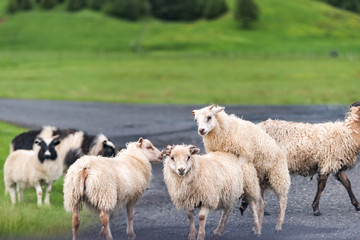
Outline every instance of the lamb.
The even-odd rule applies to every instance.
[[[190,222],[190,231],[188,238],[191,240],[195,239],[196,233],[196,229],[194,221],[194,211],[196,207],[200,207],[199,218],[199,227],[198,240],[205,238],[205,226],[208,213],[213,210],[222,209],[223,211],[220,221],[214,233],[216,237],[220,236],[224,230],[227,219],[233,207],[243,193],[243,183],[242,164],[246,164],[246,159],[238,157],[232,154],[221,152],[214,152],[204,155],[198,155],[199,149],[192,145],[178,145],[174,146],[168,146],[168,150],[164,150],[163,154],[168,156],[165,161],[163,170],[164,178],[170,197],[177,208],[185,210]]]
[[[101,155],[107,157],[111,157],[115,156],[115,147],[113,143],[106,137],[102,134],[95,136],[89,135],[80,130],[72,129],[59,129],[55,127],[49,126],[43,126],[41,130],[31,130],[27,132],[21,134],[15,137],[12,141],[10,145],[10,152],[20,149],[32,149],[34,141],[36,137],[49,138],[53,136],[58,135],[62,142],[59,151],[59,157],[63,162],[64,168],[64,174],[71,164],[73,164],[79,157],[86,155]]]
[[[287,196],[290,185],[290,177],[288,169],[286,155],[276,143],[274,139],[269,136],[264,130],[252,123],[239,118],[234,115],[229,115],[222,111],[226,108],[213,105],[198,110],[194,110],[193,114],[198,126],[198,133],[202,136],[205,149],[207,153],[215,151],[222,151],[232,153],[238,156],[243,156],[247,158],[249,163],[253,164],[256,169],[261,191],[261,202],[259,208],[259,221],[262,222],[264,211],[264,193],[269,188],[273,189],[279,200],[280,207],[279,212],[278,219],[275,230],[278,232],[282,230],[282,224],[284,220],[287,203]]]
[[[329,175],[332,174],[341,182],[346,189],[348,193],[352,203],[359,212],[360,210],[360,205],[353,193],[351,188],[351,184],[345,172],[348,169],[352,168],[356,163],[358,154],[360,150],[360,105],[358,101],[351,106],[344,121],[330,122],[314,124],[276,120],[269,120],[259,123],[258,126],[265,130],[268,134],[274,138],[280,147],[287,153],[288,165],[291,175],[312,176],[317,173],[319,174],[317,192],[312,204],[314,216],[322,215],[319,208],[320,197],[324,189]]]
[[[42,189],[41,184],[46,183],[47,185],[44,203],[49,206],[50,202],[50,194],[53,183],[61,177],[63,171],[62,167],[62,163],[57,156],[58,146],[60,142],[59,138],[57,136],[48,139],[36,138],[33,150],[17,150],[9,154],[4,166],[4,179],[6,192],[10,192],[11,200],[14,205],[16,202],[16,198],[15,187],[17,187],[18,201],[22,201],[23,188],[35,187],[37,195],[37,204],[42,206]]]
[[[80,206],[82,202],[93,211],[100,213],[99,217],[102,223],[101,237],[108,239],[112,239],[109,223],[110,214],[116,209],[127,208],[127,215],[128,219],[126,232],[130,240],[136,237],[133,228],[134,207],[137,201],[144,193],[152,177],[150,161],[161,161],[163,157],[160,151],[147,139],[140,138],[137,142],[128,143],[127,148],[123,150],[114,158],[107,158],[99,156],[84,156],[74,163],[69,169],[64,181],[64,206],[67,211],[73,212],[72,223],[73,235],[73,239],[79,239],[78,231],[80,223]]]

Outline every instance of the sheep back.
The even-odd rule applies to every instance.
[[[101,210],[112,211],[116,208],[123,208],[131,200],[137,200],[145,191],[151,179],[151,166],[149,162],[142,161],[133,156],[125,154],[121,154],[114,158],[108,158],[97,156],[85,156],[81,158],[70,167],[65,178],[64,189],[64,206],[67,211],[72,211],[81,198],[89,209],[97,212]]]
[[[354,166],[356,162],[357,149],[356,144],[352,138],[352,130],[342,122],[333,122],[314,124],[295,122],[291,122],[279,120],[269,120],[257,124],[262,128],[271,136],[273,137],[282,149],[286,152],[288,161],[288,166],[291,173],[306,176],[311,176],[319,172],[323,174],[337,173],[343,166],[350,168]]]

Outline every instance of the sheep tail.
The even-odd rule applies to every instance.
[[[77,173],[73,175],[68,172],[68,173],[65,179],[64,188],[64,206],[67,211],[72,212],[74,211],[74,209],[81,205],[85,197],[86,192],[86,181],[88,174],[88,169],[85,167]]]
[[[87,170],[87,168],[85,168],[80,172],[79,187],[79,191],[81,199],[83,198],[85,193],[86,187],[85,182],[88,175]]]

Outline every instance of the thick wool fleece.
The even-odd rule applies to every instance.
[[[120,153],[114,158],[108,158],[97,156],[84,156],[74,163],[69,169],[64,182],[64,206],[67,211],[72,211],[77,203],[82,200],[91,210],[98,211],[103,210],[108,211],[112,211],[116,208],[123,208],[130,201],[135,201],[143,195],[152,177],[151,169],[151,165],[149,161],[144,155],[142,151],[133,143],[129,143],[127,148]]]
[[[318,172],[323,175],[327,175],[333,173],[337,173],[340,169],[353,167],[356,163],[356,156],[360,149],[360,124],[359,120],[360,112],[360,107],[352,107],[346,117],[345,121],[341,122],[340,121],[314,124],[276,120],[268,120],[257,124],[274,138],[278,144],[287,153],[288,165],[291,174],[306,176],[312,176]]]

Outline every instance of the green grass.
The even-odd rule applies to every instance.
[[[341,103],[348,104],[359,99],[358,89],[359,85],[360,67],[359,59],[350,59],[346,57],[335,58],[303,55],[297,57],[266,55],[261,56],[255,55],[219,55],[212,56],[208,54],[143,54],[139,55],[115,53],[84,53],[62,52],[60,57],[57,52],[39,52],[6,53],[1,54],[0,96],[7,98],[25,98],[92,101],[121,102],[136,103],[190,103],[263,104],[298,104]]]
[[[1,239],[9,237],[10,238],[24,237],[33,238],[51,236],[55,235],[60,236],[64,234],[71,235],[71,214],[65,212],[63,205],[63,195],[62,190],[63,180],[61,179],[54,184],[50,198],[51,206],[49,207],[43,206],[39,208],[36,204],[36,194],[34,188],[24,190],[24,201],[13,206],[12,206],[9,194],[4,195],[4,184],[3,169],[4,163],[9,152],[9,145],[13,137],[26,130],[6,123],[0,122],[0,184],[2,192],[0,195],[0,211],[2,216],[0,219],[0,237]],[[86,227],[89,223],[86,217],[82,223],[82,227]],[[83,211],[82,215],[87,215],[86,211]]]

